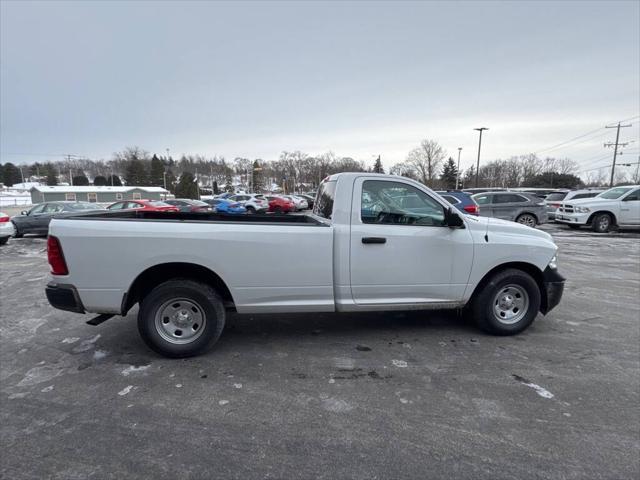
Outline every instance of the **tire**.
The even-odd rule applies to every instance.
[[[278,206],[277,205],[274,209],[274,213],[278,214],[282,214],[283,212],[283,211],[282,207]]]
[[[533,228],[538,224],[537,219],[534,215],[526,213],[520,215],[516,218],[516,222],[525,225],[529,226]]]
[[[246,208],[247,214],[255,214],[256,212],[255,208],[251,206],[247,206]]]
[[[17,225],[14,223],[15,232],[13,236],[15,237],[13,238],[21,238],[23,237],[23,233],[21,233]]]
[[[1,237],[0,240],[0,245],[3,245],[7,243],[9,239],[9,237]]]
[[[166,357],[175,358],[189,357],[201,354],[212,348],[219,338],[225,326],[225,310],[222,300],[213,288],[206,284],[187,279],[180,278],[165,282],[157,286],[142,300],[138,316],[138,329],[142,338],[149,348]]]
[[[482,288],[475,296],[470,309],[477,326],[484,331],[491,334],[500,336],[517,334],[528,328],[535,319],[540,309],[541,297],[539,288],[535,280],[527,273],[517,269],[507,269],[495,274]]]
[[[591,227],[594,232],[599,233],[605,233],[609,232],[613,224],[613,220],[610,214],[605,213],[601,213],[594,216],[591,223]]]

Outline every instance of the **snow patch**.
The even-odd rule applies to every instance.
[[[322,401],[322,406],[325,410],[337,413],[342,413],[347,412],[355,408],[347,402],[343,400],[332,398],[328,398]]]
[[[54,388],[54,386],[53,385],[45,387],[41,391],[42,393],[46,393],[53,390]]]
[[[129,385],[122,390],[118,392],[118,395],[121,396],[127,395],[132,389],[133,387],[133,385]]]
[[[80,340],[80,338],[76,337],[69,337],[62,340],[61,343],[70,344],[74,343]]]
[[[133,365],[129,365],[128,367],[123,370],[122,370],[121,374],[126,377],[132,374],[142,372],[147,369],[148,369],[150,365],[145,365],[137,367]]]
[[[219,403],[219,405],[223,406],[229,403],[229,401],[227,400],[221,400],[217,403]]]
[[[101,359],[106,357],[108,353],[108,352],[100,350],[95,350],[94,352],[93,359],[96,360],[101,360]]]
[[[80,353],[85,352],[89,350],[94,347],[94,345],[98,340],[101,336],[101,334],[97,334],[95,337],[82,341],[79,346],[74,347],[72,351],[75,353]]]
[[[514,378],[525,385],[535,390],[538,395],[544,398],[550,399],[555,397],[553,394],[544,388],[534,383],[533,383],[526,379],[517,375],[513,375]]]
[[[240,389],[244,386],[240,383],[234,383],[234,387],[237,389]]]
[[[402,368],[406,368],[408,365],[406,361],[400,360],[394,360],[396,359],[392,360],[392,364],[397,367]]]

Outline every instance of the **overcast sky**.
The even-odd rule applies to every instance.
[[[538,151],[618,120],[640,115],[640,2],[450,2],[371,3],[217,2],[17,2],[1,0],[0,162],[29,162],[60,158],[46,155],[69,153],[107,159],[117,150],[136,145],[151,152],[176,156],[184,153],[275,159],[282,150],[300,150],[313,154],[329,151],[369,162],[380,153],[386,167],[402,160],[424,137],[438,140],[453,157],[461,146],[463,167],[473,163],[477,150],[477,126],[489,127],[483,138],[482,158],[487,160]],[[602,130],[569,147],[548,151],[549,155],[570,156],[585,166],[607,164],[603,142],[614,139],[614,130]],[[636,140],[627,153],[638,152],[638,118],[620,136]]]

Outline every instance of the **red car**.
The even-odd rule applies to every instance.
[[[296,208],[294,203],[281,197],[273,196],[266,196],[269,203],[269,212],[282,213],[295,212]]]
[[[128,200],[116,202],[106,208],[110,210],[139,210],[161,212],[178,212],[179,208],[157,200]]]

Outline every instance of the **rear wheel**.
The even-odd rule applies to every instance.
[[[247,206],[246,208],[247,214],[255,214],[256,212],[255,208],[251,206]]]
[[[194,356],[205,352],[213,346],[220,336],[225,324],[225,311],[223,302],[213,288],[206,284],[187,279],[174,279],[161,284],[153,289],[142,301],[138,316],[138,329],[142,338],[151,349],[164,356],[175,358]]]
[[[535,227],[537,223],[537,221],[536,217],[531,214],[521,214],[516,218],[516,222],[531,227]]]
[[[595,216],[592,221],[591,227],[594,232],[601,233],[607,233],[611,228],[613,224],[612,217],[606,213],[602,213]]]
[[[535,280],[528,273],[515,269],[509,269],[496,273],[477,294],[472,303],[471,310],[476,323],[482,330],[495,335],[511,335],[519,333],[529,327],[536,317],[540,308],[541,296],[539,288]]]

